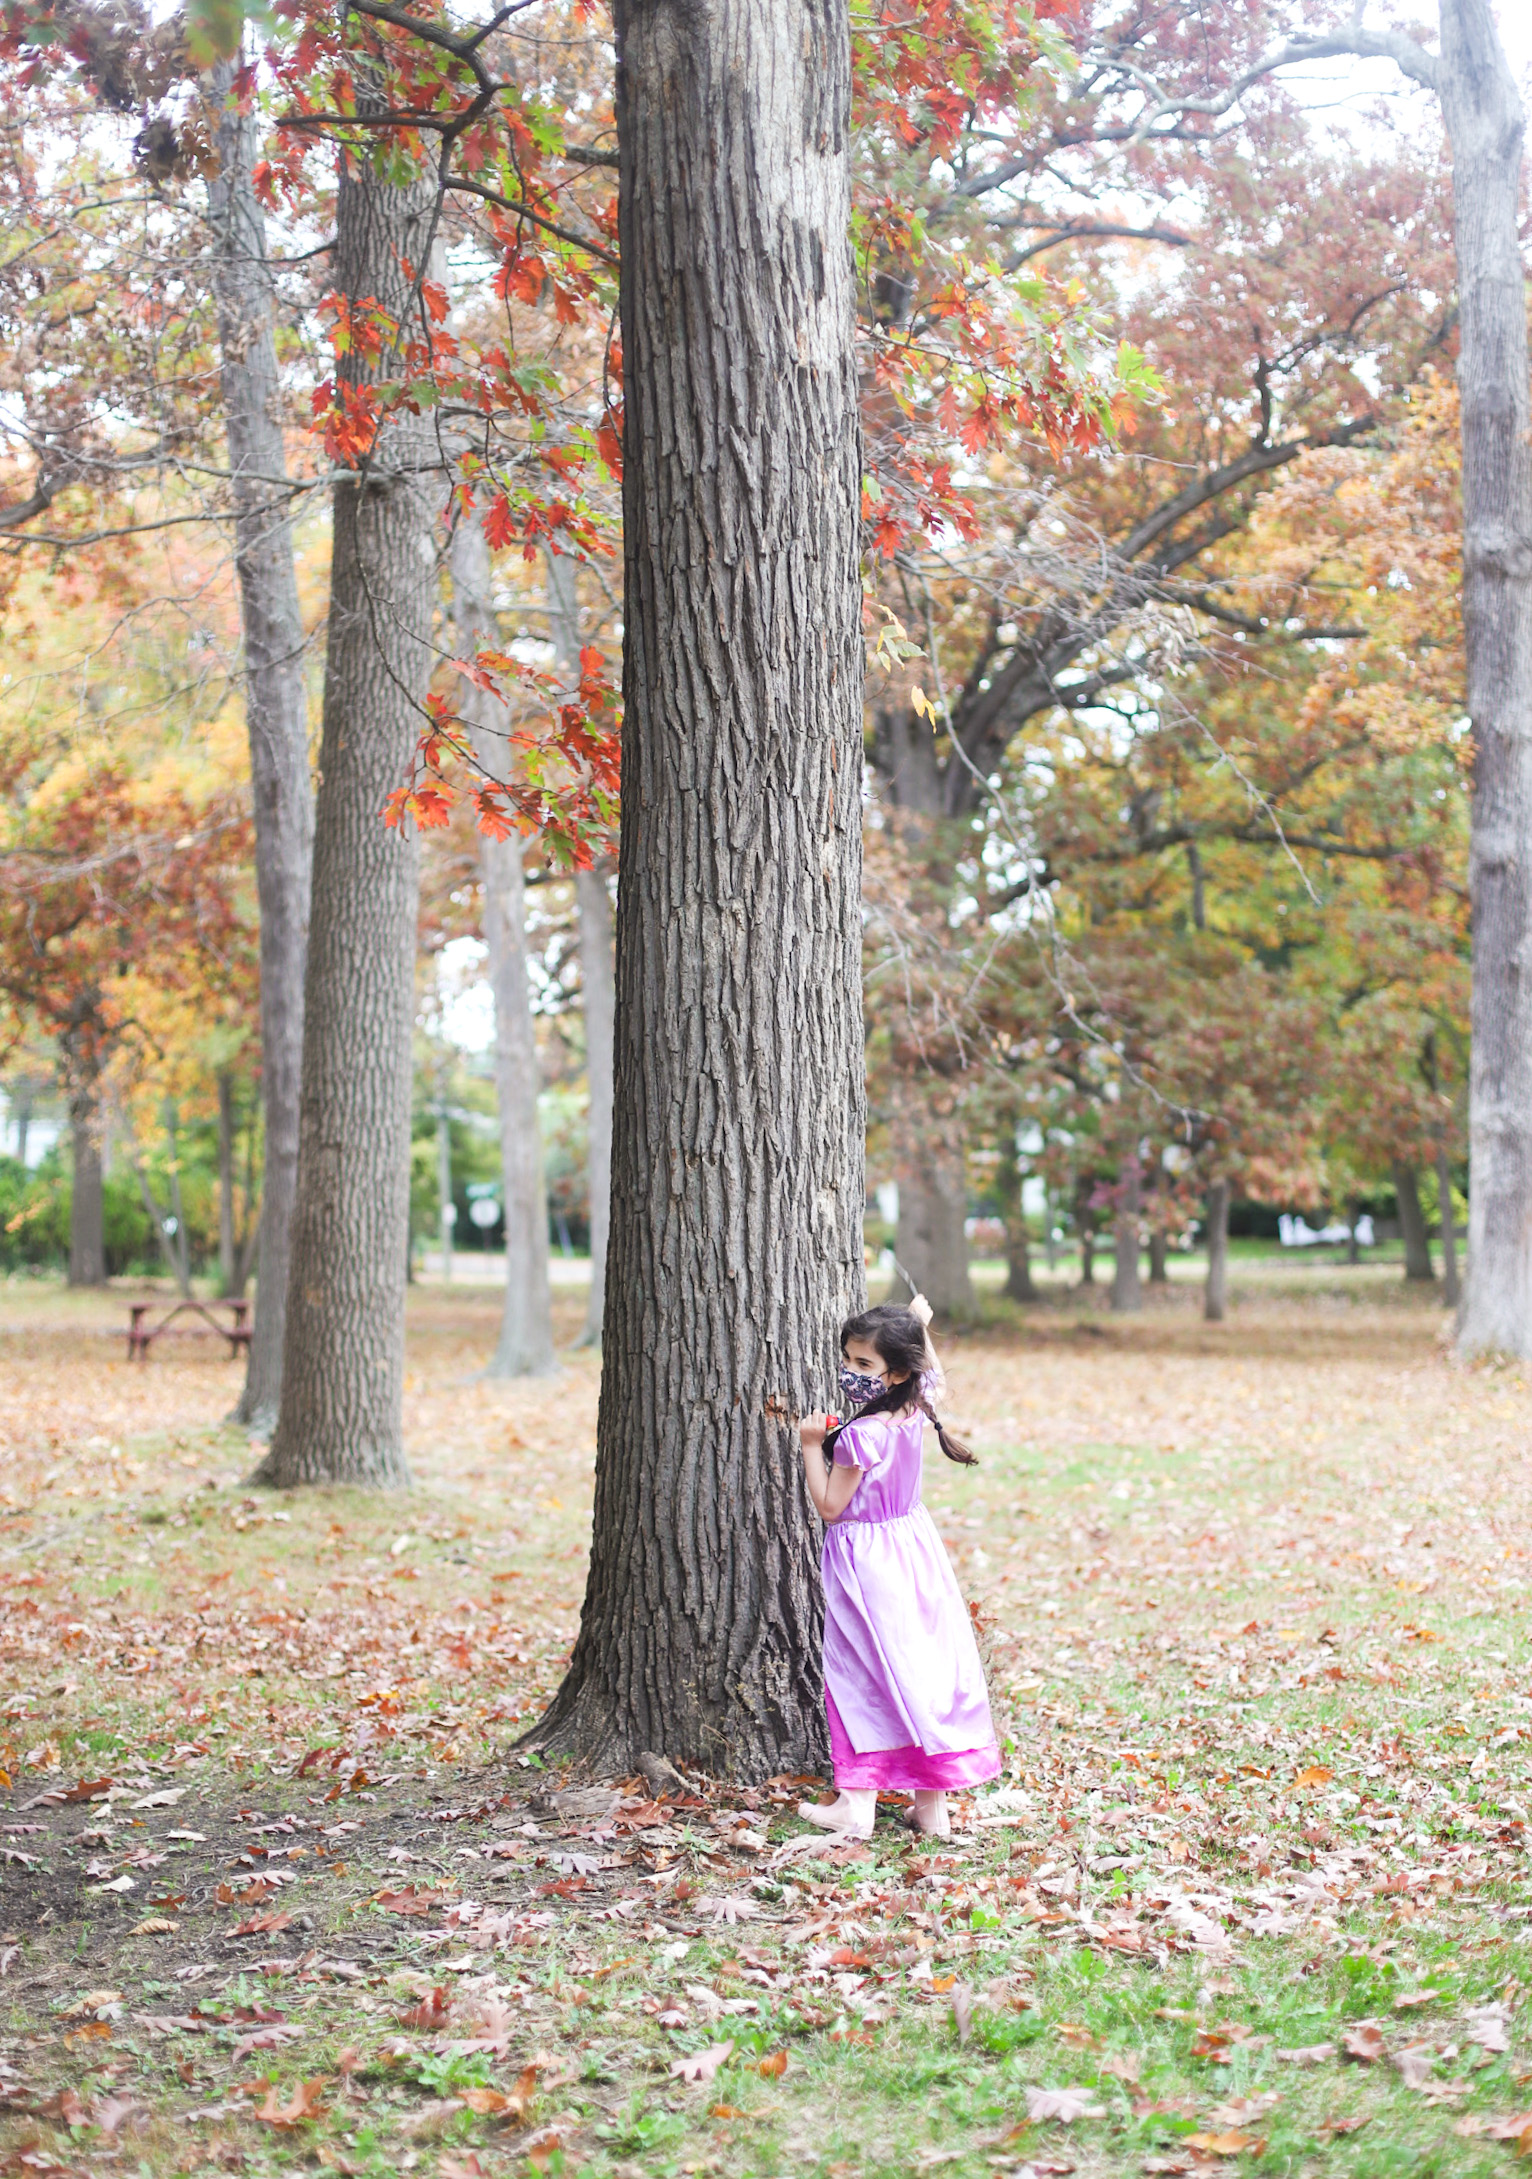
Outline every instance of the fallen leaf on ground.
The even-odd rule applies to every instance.
[[[293,1919],[292,1912],[265,1912],[251,1915],[233,1928],[230,1934],[236,1937],[246,1935],[275,1933],[287,1927]]]
[[[1510,2016],[1508,2007],[1497,2002],[1469,2010],[1466,2017],[1469,2024],[1466,2031],[1467,2040],[1493,2053],[1504,2053],[1509,2049],[1508,2028]]]
[[[92,2121],[108,2141],[112,2140],[128,2120],[138,2114],[147,2115],[133,2098],[110,2094],[101,2098],[92,2108],[90,2115]]]
[[[1294,1789],[1306,1789],[1329,1783],[1333,1777],[1332,1770],[1322,1765],[1311,1765],[1298,1773],[1293,1782]]]
[[[280,2090],[273,2085],[253,2114],[254,2119],[280,2129],[285,2129],[315,2119],[322,2109],[322,2095],[327,2082],[325,2076],[297,2082],[287,2103],[280,2102]]]
[[[412,2028],[439,2028],[446,2022],[450,2008],[446,1989],[438,1984],[418,2005],[394,2016],[399,2025]]]
[[[86,1993],[69,2005],[59,2016],[66,2020],[76,2020],[97,2015],[109,2007],[122,2003],[122,1993],[112,1990],[94,1990]]]
[[[1070,2087],[1062,2089],[1029,2088],[1025,2090],[1029,2117],[1034,2122],[1054,2120],[1068,2125],[1078,2119],[1105,2116],[1104,2111],[1092,2104],[1090,2092]]]
[[[1370,2122],[1367,2115],[1342,2115],[1324,2121],[1318,2130],[1321,2138],[1346,2135],[1359,2131]]]
[[[569,2135],[573,2130],[572,2122],[552,2122],[522,2142],[519,2150],[539,2171],[545,2171],[555,2155],[561,2155]]]
[[[734,2047],[733,2041],[726,2041],[701,2052],[684,2055],[671,2061],[669,2070],[672,2076],[691,2083],[710,2083],[718,2069],[732,2054]]]
[[[1418,2042],[1404,2047],[1393,2054],[1392,2061],[1400,2073],[1405,2087],[1412,2090],[1423,2089],[1433,2072],[1437,2054],[1435,2044],[1428,2042]]]
[[[771,2078],[780,2078],[788,2069],[788,2054],[785,2048],[768,2055],[760,2060],[755,2069],[760,2075]]]
[[[1247,2152],[1260,2154],[1266,2144],[1258,2137],[1237,2128],[1214,2134],[1197,2133],[1187,2137],[1187,2146],[1203,2154],[1223,2158],[1234,2157]]]
[[[280,2048],[283,2043],[302,2039],[309,2031],[305,2026],[291,2023],[270,2023],[238,2039],[230,2054],[230,2063],[236,2063],[243,2057],[253,2052]]]
[[[1382,2030],[1374,2022],[1363,2022],[1354,2028],[1347,2030],[1342,2038],[1342,2050],[1347,2057],[1362,2063],[1374,2063],[1385,2054],[1385,2044]]]
[[[406,1916],[423,1916],[431,1913],[445,1895],[440,1891],[409,1885],[397,1890],[385,1889],[373,1895],[372,1903],[384,1911]]]
[[[1321,2063],[1336,2055],[1336,2046],[1332,2043],[1325,2042],[1311,2045],[1275,2050],[1273,2055],[1278,2062],[1307,2065]]]
[[[86,2108],[76,2090],[68,2086],[37,2107],[36,2115],[71,2128],[85,2124],[87,2120]]]

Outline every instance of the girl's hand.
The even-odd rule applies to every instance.
[[[821,1445],[829,1429],[833,1427],[837,1418],[826,1413],[818,1413],[803,1419],[800,1423],[800,1438],[805,1447],[815,1447]]]

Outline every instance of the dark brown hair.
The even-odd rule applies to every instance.
[[[865,1419],[880,1414],[899,1414],[917,1408],[933,1424],[943,1455],[960,1465],[978,1464],[968,1447],[943,1425],[919,1385],[926,1364],[928,1343],[924,1323],[911,1309],[892,1303],[876,1305],[846,1321],[841,1330],[842,1352],[853,1337],[871,1343],[888,1370],[903,1372],[902,1379],[862,1405],[847,1421]],[[823,1445],[827,1461],[832,1459],[835,1444],[846,1424],[841,1422],[827,1434]]]

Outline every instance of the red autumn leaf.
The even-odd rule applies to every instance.
[[[499,492],[487,506],[481,519],[481,524],[486,541],[493,550],[503,549],[513,541],[517,533],[508,498],[504,492]]]
[[[412,2028],[439,2028],[446,2022],[450,2010],[444,1986],[435,1986],[429,1996],[410,2009],[395,2016],[399,2025]]]

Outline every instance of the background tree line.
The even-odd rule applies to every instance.
[[[1474,1137],[1468,1347],[1532,1339],[1514,1241],[1529,1031],[1514,984],[1521,880],[1484,845],[1517,825],[1526,582],[1488,542],[1529,520],[1519,106],[1483,0],[1445,0],[1439,51],[1313,7],[1212,8],[808,7],[787,104],[754,106],[741,88],[778,53],[769,10],[734,0],[725,25],[616,11],[614,36],[581,5],[467,21],[365,1],[244,50],[213,21],[13,0],[7,11],[10,254],[1,270],[14,472],[1,512],[12,615],[56,597],[103,629],[28,684],[8,780],[7,1004],[65,1069],[76,1135],[76,1274],[93,1264],[81,1211],[105,1070],[162,1066],[154,1007],[194,1009],[257,966],[264,1170],[256,1339],[243,1413],[275,1431],[263,1481],[404,1480],[399,1414],[421,878],[466,810],[479,830],[453,906],[483,930],[492,975],[510,1278],[498,1370],[552,1368],[523,840],[576,887],[592,1102],[590,1202],[613,1210],[597,1540],[583,1642],[550,1727],[605,1755],[633,1744],[657,1702],[686,1746],[746,1764],[816,1751],[805,1695],[775,1678],[813,1618],[802,1510],[782,1497],[781,1422],[814,1398],[834,1317],[860,1293],[864,1022],[873,1142],[900,1179],[899,1257],[944,1307],[968,1306],[962,1228],[975,1142],[1068,1186],[1082,1228],[1115,1232],[1117,1304],[1134,1305],[1140,1239],[1202,1210],[1217,1245],[1231,1191],[1343,1203],[1378,1172],[1461,1171],[1466,1109]],[[1288,69],[1339,54],[1384,56],[1432,97],[1350,133],[1316,126]],[[639,1591],[702,1669],[657,1692],[632,1607]],[[619,658],[624,712],[614,1013],[609,915]],[[203,727],[242,708],[249,757],[212,776]],[[161,685],[138,696],[116,661],[164,630]],[[728,1627],[770,1601],[766,1649],[739,1657]],[[658,113],[704,130],[683,175]],[[710,1489],[692,1488],[698,1416],[712,1418]],[[721,215],[731,189],[759,215],[743,235]],[[696,1588],[707,1552],[731,1611]],[[48,789],[74,755],[81,792]]]

